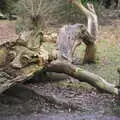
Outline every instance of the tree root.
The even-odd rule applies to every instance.
[[[62,108],[71,110],[75,110],[79,109],[79,106],[73,102],[72,103],[71,99],[65,98],[61,98],[52,93],[53,94],[46,95],[41,93],[39,89],[35,88],[31,88],[27,86],[26,86],[30,91],[31,89],[33,93],[39,97],[43,99],[48,103],[55,104],[62,107]]]

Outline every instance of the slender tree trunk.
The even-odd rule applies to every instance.
[[[72,3],[83,12],[86,16],[88,20],[88,31],[91,36],[94,37],[95,41],[96,40],[96,36],[98,31],[98,21],[97,16],[95,12],[95,10],[93,4],[89,3],[88,4],[88,8],[84,7],[82,4],[81,0],[79,2],[76,0],[72,0]],[[91,44],[86,44],[86,49],[84,57],[84,59],[83,63],[95,63],[96,61],[96,56],[95,58],[96,54],[96,48],[95,43]]]

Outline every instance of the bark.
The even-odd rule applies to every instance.
[[[9,88],[16,85],[16,84],[25,82],[27,77],[29,76],[25,76],[21,75],[22,76],[17,76],[17,77],[13,79],[8,79],[10,80],[6,79],[7,80],[0,78],[0,94]],[[4,81],[3,82],[3,80],[4,80]]]
[[[87,45],[84,57],[83,62],[84,63],[89,63],[87,64],[92,63],[96,63],[96,45],[94,44],[89,44],[91,45]]]
[[[83,63],[96,63],[96,46],[95,41],[96,39],[95,38],[90,35],[92,34],[88,34],[90,33],[86,30],[88,29],[84,29],[84,33],[82,30],[81,37],[82,40],[86,46],[86,48],[84,56]]]
[[[95,38],[91,35],[83,24],[76,24],[72,25],[68,25],[64,26],[60,29],[59,35],[58,33],[58,38],[56,43],[58,52],[57,57],[59,59],[65,59],[72,62],[72,59],[74,52],[78,46],[79,46],[81,41],[83,41],[86,46],[86,49],[84,57],[83,63],[95,63],[96,53]]]
[[[119,78],[119,84],[118,85],[120,89],[120,67],[118,67],[117,72],[118,70]]]
[[[114,87],[116,86],[113,84],[111,84],[104,80],[103,78],[99,77],[99,76],[87,71],[72,65],[73,64],[70,64],[66,62],[61,62],[57,61],[55,62],[54,62],[49,65],[48,66],[46,69],[46,71],[51,72],[64,73],[68,75],[77,79],[82,82],[86,82],[91,85],[101,90],[105,91],[109,93],[118,94],[118,89]]]
[[[118,9],[120,9],[120,0],[118,2]]]

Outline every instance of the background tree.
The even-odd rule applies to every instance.
[[[80,11],[69,2],[68,1],[68,0],[50,0],[52,1],[46,0],[19,0],[18,4],[16,4],[17,12],[17,13],[20,17],[19,21],[18,22],[19,25],[18,28],[26,29],[32,29],[36,26],[40,28],[41,28],[52,25],[52,26],[55,25],[74,23],[78,22],[79,23],[80,23],[82,19],[82,22],[84,22],[84,17],[81,13],[81,11]]]
[[[10,13],[14,10],[15,6],[15,3],[20,0],[0,0],[0,11],[2,11],[4,13]]]
[[[46,22],[50,20],[52,18],[51,14],[54,9],[55,11],[55,7],[59,4],[60,0],[56,1],[57,0],[50,0],[52,1],[46,0],[20,0],[17,5],[16,7],[19,9],[18,12],[18,13],[27,26],[28,29],[34,29],[40,27],[38,28],[42,28],[44,27]]]
[[[120,1],[118,0],[98,0],[98,1],[101,5],[105,5],[103,6],[108,9],[108,8],[119,9],[120,7]]]

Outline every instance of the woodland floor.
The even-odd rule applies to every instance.
[[[68,79],[60,82],[54,82],[50,81],[49,83],[37,83],[26,85],[29,89],[29,87],[33,89],[38,93],[42,95],[49,96],[53,94],[57,96],[59,98],[63,100],[68,100],[68,102],[73,103],[78,106],[74,108],[70,106],[71,105],[67,106],[64,104],[55,104],[51,101],[45,99],[35,94],[27,89],[23,87],[23,85],[19,85],[10,89],[0,96],[0,120],[54,120],[58,119],[59,120],[119,120],[120,118],[120,98],[109,94],[101,93],[87,84],[83,83],[80,83],[76,80],[72,79]],[[119,18],[113,19],[113,17],[103,21],[106,22],[106,23],[100,25],[99,29],[100,31],[98,36],[97,45],[97,52],[98,60],[97,64],[93,65],[79,65],[79,66],[99,75],[104,78],[108,81],[118,85],[119,81],[119,77],[117,71],[118,65],[120,65],[120,20]],[[82,57],[84,53],[85,46],[81,45],[76,51],[75,56],[79,57],[83,59]],[[50,49],[54,46],[51,42],[52,47],[48,48]],[[0,24],[0,32],[1,30],[1,22]],[[17,36],[13,32],[13,36]],[[5,36],[9,34],[7,32]],[[2,41],[3,39],[4,38],[0,39]],[[14,27],[13,29],[12,31],[14,31]],[[16,93],[17,90],[17,95]]]

